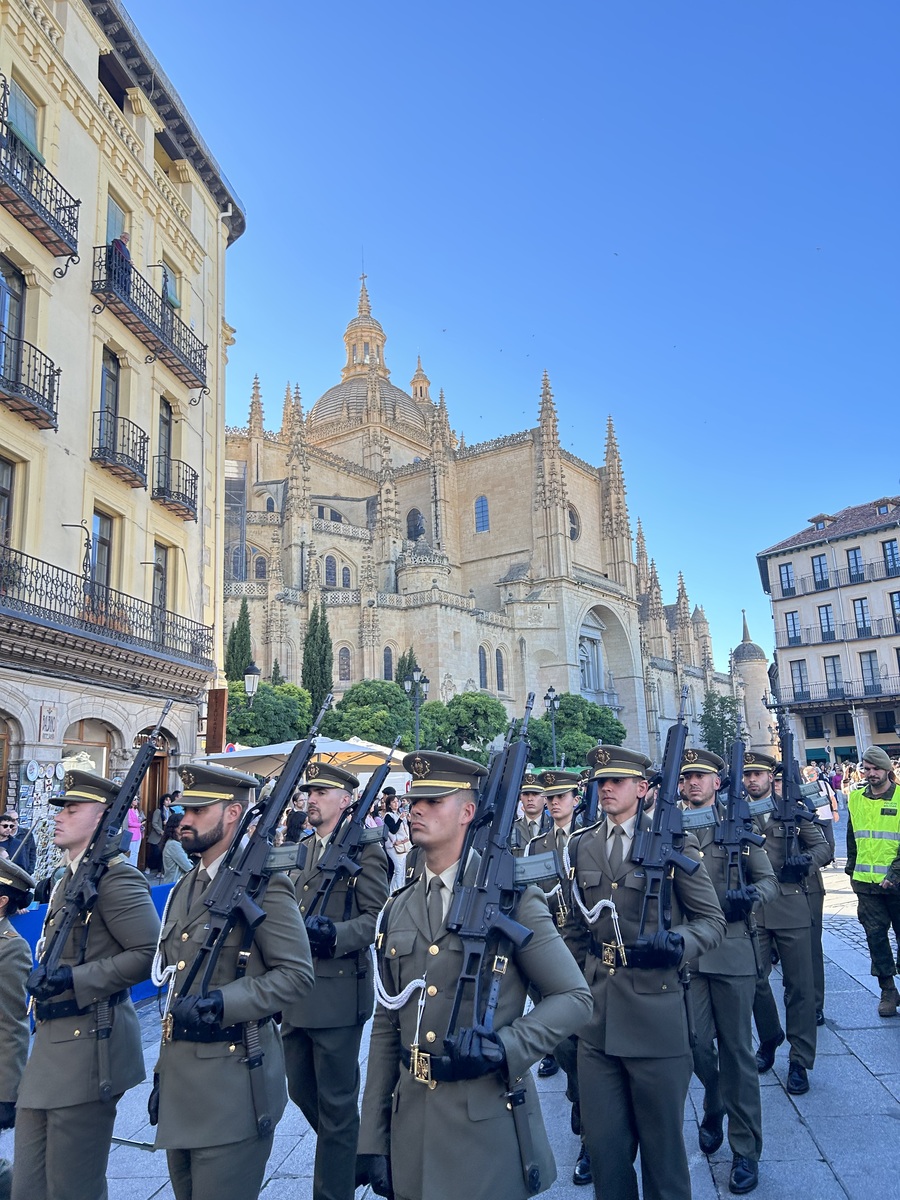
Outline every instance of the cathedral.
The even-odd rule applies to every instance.
[[[627,742],[659,760],[685,684],[691,739],[699,745],[697,721],[707,689],[739,697],[755,747],[769,746],[768,717],[759,700],[767,685],[765,653],[745,633],[726,673],[716,672],[708,623],[702,607],[691,607],[681,575],[675,603],[666,606],[639,520],[633,540],[622,464],[611,417],[607,426],[604,462],[595,467],[561,447],[551,380],[543,375],[536,427],[470,446],[453,432],[443,392],[435,399],[420,359],[406,391],[392,383],[385,356],[386,334],[372,312],[364,275],[357,310],[344,332],[345,359],[340,378],[305,414],[298,387],[285,393],[279,430],[266,429],[259,380],[254,380],[247,427],[227,429],[225,480],[225,631],[236,620],[242,598],[248,599],[255,661],[267,679],[277,661],[286,680],[299,683],[305,627],[316,600],[325,605],[334,649],[336,695],[363,679],[393,680],[398,657],[410,646],[431,684],[429,698],[448,701],[459,691],[481,690],[503,700],[511,714],[521,713],[529,690],[541,698],[550,686],[610,707],[628,730]]]

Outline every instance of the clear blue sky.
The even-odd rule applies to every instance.
[[[253,373],[260,374],[268,425],[278,425],[285,381],[299,382],[306,407],[340,378],[343,328],[355,309],[362,247],[374,313],[385,327],[393,381],[406,388],[420,352],[435,394],[444,386],[453,426],[472,443],[536,424],[542,369],[548,369],[558,405],[562,444],[593,463],[601,463],[607,413],[614,418],[624,462],[632,524],[640,515],[669,603],[683,569],[690,599],[707,608],[719,667],[740,635],[740,609],[746,606],[753,636],[771,653],[771,624],[754,553],[803,528],[810,515],[900,491],[896,446],[898,291],[898,57],[900,9],[895,0],[752,0],[655,0],[426,4],[237,3],[232,0],[128,0],[129,10],[247,208],[248,231],[228,254],[228,320],[238,328],[228,370],[228,421],[244,424]]]

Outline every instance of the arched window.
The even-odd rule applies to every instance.
[[[349,682],[351,677],[351,657],[349,648],[343,647],[339,649],[338,658],[338,669],[339,681],[344,682]]]
[[[497,692],[503,692],[505,689],[505,678],[503,654],[501,650],[497,649],[495,653],[496,679]]]
[[[262,555],[257,555],[254,560],[254,577],[258,580],[265,580],[267,577],[267,559]]]
[[[337,587],[337,566],[335,557],[331,555],[327,555],[325,561],[325,587]]]
[[[424,536],[425,532],[424,521],[420,510],[413,508],[407,513],[407,539],[410,541],[415,541],[419,538]]]
[[[391,647],[385,647],[383,654],[383,676],[385,681],[393,681],[394,676],[393,657],[393,653]]]
[[[234,547],[232,554],[232,579],[235,581],[242,581],[246,578],[245,555],[244,548],[239,545]]]
[[[346,566],[342,568],[342,587],[348,590],[351,586],[351,572],[349,567]]]
[[[476,533],[489,531],[489,519],[488,502],[486,497],[482,495],[477,498],[474,505],[475,523],[475,531]]]
[[[479,687],[486,690],[488,686],[488,677],[487,654],[485,648],[481,646],[478,653],[479,661]]]
[[[275,502],[273,497],[269,496],[266,500],[266,513],[275,513]]]
[[[574,506],[570,505],[568,509],[569,535],[570,539],[574,541],[579,538],[581,531],[581,522],[577,511]]]

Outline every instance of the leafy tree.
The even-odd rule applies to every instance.
[[[284,683],[276,686],[260,682],[251,708],[242,682],[229,682],[228,709],[226,732],[228,740],[250,746],[258,746],[300,739],[305,736],[311,725],[311,700],[308,692],[294,685]]]
[[[402,748],[411,749],[414,741],[412,708],[402,688],[394,682],[366,680],[354,685],[348,689],[332,711],[327,714],[321,727],[322,735],[344,740],[354,736],[389,747],[399,735]]]
[[[281,671],[279,662],[277,658],[274,659],[271,680],[272,687],[276,687],[285,683],[286,681]]]
[[[741,714],[737,699],[732,696],[722,696],[713,691],[709,691],[704,695],[703,708],[699,721],[703,747],[727,759],[727,751],[736,737],[741,723]]]
[[[452,734],[453,724],[446,705],[437,699],[424,702],[420,709],[420,747],[423,749],[447,751]]]
[[[487,762],[490,743],[507,729],[509,721],[505,707],[499,700],[480,692],[462,692],[453,697],[447,705],[448,727],[446,750],[451,753],[464,755],[481,762]]]
[[[316,602],[311,611],[304,644],[301,676],[303,685],[311,695],[314,713],[318,712],[326,696],[332,690],[333,670],[333,650],[324,604]]]
[[[597,744],[622,745],[627,731],[609,707],[598,705],[575,693],[562,693],[556,717],[556,739],[557,765],[565,758],[566,770],[585,766],[588,752]],[[532,760],[535,765],[551,766],[553,762],[552,747],[552,725],[547,713],[538,718],[530,720],[528,734],[532,749]]]
[[[404,686],[404,681],[407,677],[411,677],[413,671],[418,665],[414,650],[411,646],[401,654],[397,662],[395,673],[395,680],[401,688]]]
[[[318,638],[318,651],[322,681],[322,690],[318,699],[319,707],[333,687],[333,646],[328,623],[327,612],[324,603],[320,601],[320,608]]]
[[[252,659],[252,646],[249,610],[246,597],[243,597],[237,622],[233,625],[229,635],[226,652],[225,671],[227,680],[235,682],[243,682],[245,672]]]

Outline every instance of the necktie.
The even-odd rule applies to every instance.
[[[618,877],[623,861],[624,829],[620,826],[613,826],[611,835],[612,837],[612,843],[610,847],[608,837],[608,856],[611,873],[614,879]]]
[[[188,897],[188,909],[192,906],[195,898],[198,899],[203,895],[210,881],[210,877],[206,869],[201,867],[194,878],[191,882]]]
[[[538,829],[539,827],[537,821],[532,821],[529,825],[531,839],[535,839],[538,835]]]
[[[429,883],[428,888],[427,906],[429,925],[432,941],[436,940],[443,924],[443,904],[441,894],[443,886],[442,880],[438,876],[434,876]]]
[[[310,871],[317,865],[321,852],[321,844],[317,836],[313,836],[312,843],[310,861]]]
[[[556,833],[556,837],[557,849],[561,855],[567,844],[568,836],[566,831],[560,828],[557,828]]]

